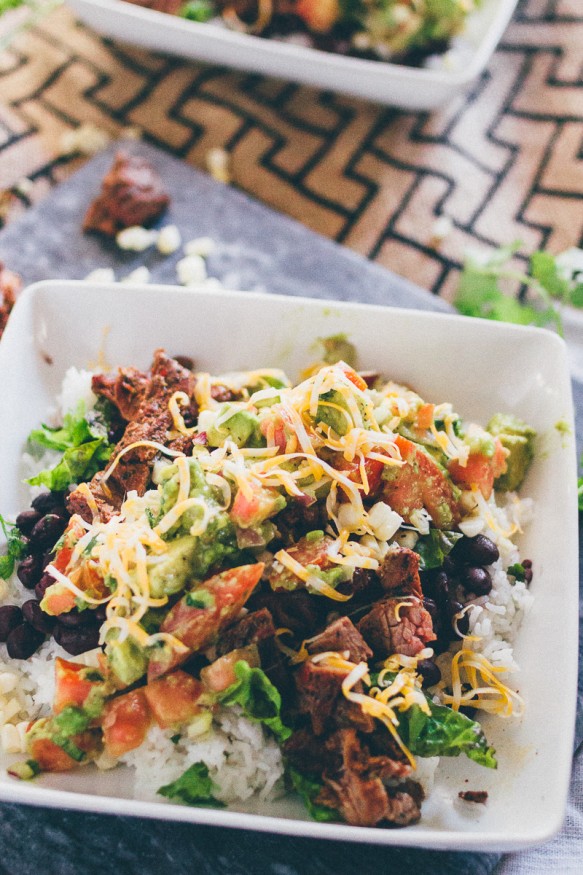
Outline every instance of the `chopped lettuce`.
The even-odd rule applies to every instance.
[[[30,433],[29,440],[31,444],[61,452],[63,454],[60,460],[54,467],[43,470],[26,482],[32,485],[42,485],[54,491],[64,491],[70,484],[90,479],[109,460],[113,447],[109,444],[103,428],[99,422],[89,423],[85,415],[84,407],[81,403],[77,409],[66,414],[61,427],[54,428],[44,425]]]
[[[286,740],[293,731],[281,721],[281,697],[277,689],[271,682],[260,668],[251,668],[243,659],[235,664],[234,671],[238,680],[219,695],[218,700],[222,705],[227,706],[239,705],[246,717],[255,722],[260,722],[269,729],[280,743]]]
[[[419,537],[414,549],[420,556],[420,565],[421,569],[431,569],[441,567],[445,558],[453,549],[458,540],[463,536],[459,533],[431,528],[429,534]]]
[[[111,448],[105,444],[101,438],[66,450],[61,459],[53,468],[43,470],[33,477],[26,480],[29,484],[34,485],[45,486],[52,491],[63,491],[71,484],[91,479],[95,473],[103,468],[103,463],[108,461],[111,454]]]
[[[191,805],[203,805],[222,806],[223,804],[214,797],[213,793],[216,789],[215,785],[209,775],[208,767],[201,761],[190,766],[177,780],[160,788],[157,793],[167,798]]]
[[[310,816],[315,820],[321,822],[335,821],[341,819],[337,811],[315,801],[322,787],[322,783],[314,777],[304,775],[291,767],[287,767],[287,774],[294,789],[302,799]]]
[[[414,705],[399,716],[399,734],[412,753],[421,757],[446,756],[458,756],[463,753],[477,763],[489,768],[497,768],[494,748],[490,746],[479,723],[459,712],[454,711],[448,707],[428,702],[432,714],[427,715],[418,705]]]

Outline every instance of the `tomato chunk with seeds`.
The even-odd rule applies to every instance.
[[[187,659],[189,655],[205,648],[215,640],[221,630],[227,626],[237,615],[253,591],[259,580],[264,569],[264,562],[226,570],[212,577],[184,595],[172,608],[162,623],[160,631],[170,634],[186,647],[180,651],[167,644],[156,654],[151,657],[148,667],[148,681],[152,680],[170,671]]]
[[[161,728],[167,728],[187,722],[200,711],[199,699],[203,691],[203,686],[200,681],[180,669],[163,677],[150,682],[144,689],[144,695],[155,720]]]
[[[58,744],[50,738],[40,736],[28,740],[28,748],[31,758],[35,760],[41,771],[52,772],[66,771],[78,767],[80,763],[78,759],[71,756]],[[69,741],[81,752],[88,754],[96,751],[96,737],[93,732],[88,731],[73,736]]]
[[[364,456],[364,468],[366,479],[363,479],[360,464],[358,457],[351,461],[347,461],[342,455],[334,462],[335,469],[345,474],[352,481],[357,484],[365,496],[372,499],[378,495],[382,486],[382,474],[385,466],[381,461]],[[338,494],[341,499],[343,492],[340,488]]]
[[[462,466],[456,459],[448,463],[448,470],[453,481],[463,489],[470,489],[475,488],[479,489],[485,499],[489,499],[492,493],[495,480],[507,470],[506,458],[508,454],[500,440],[496,437],[494,453],[490,456],[479,453],[470,453],[466,465]]]
[[[290,557],[304,567],[311,565],[316,566],[322,570],[327,570],[335,567],[329,556],[329,548],[334,542],[330,537],[323,535],[319,537],[311,538],[305,536],[299,539],[297,543],[286,550]],[[275,566],[269,569],[267,577],[273,591],[295,589],[304,584],[293,572],[284,566],[280,569]]]
[[[425,508],[437,528],[446,529],[458,523],[460,519],[460,511],[453,484],[443,470],[428,453],[415,443],[398,435],[395,439],[405,465],[387,468],[383,475],[384,481],[382,492],[383,500],[409,524],[412,512]]]
[[[141,745],[144,741],[152,719],[150,709],[143,688],[140,688],[121,695],[108,701],[105,707],[102,719],[103,740],[106,752],[117,758]]]
[[[54,714],[58,714],[65,708],[69,706],[83,707],[86,703],[88,698],[97,685],[103,685],[103,680],[96,670],[88,669],[85,665],[68,661],[57,656],[55,664],[55,697],[53,707]]]

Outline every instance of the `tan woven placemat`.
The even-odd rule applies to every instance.
[[[114,136],[128,126],[139,126],[150,141],[203,168],[209,148],[222,146],[231,154],[234,183],[260,200],[449,299],[467,246],[491,247],[521,239],[523,256],[541,247],[556,252],[581,242],[583,231],[583,0],[523,0],[488,69],[467,94],[436,113],[406,113],[350,98],[248,74],[163,57],[104,40],[75,21],[69,10],[60,9],[34,28],[19,35],[0,57],[0,187],[15,193],[7,221],[77,167],[81,159],[60,156],[62,133],[90,121]],[[434,239],[434,220],[443,215],[451,219],[451,231],[440,243]],[[23,176],[33,181],[29,192],[18,185]]]

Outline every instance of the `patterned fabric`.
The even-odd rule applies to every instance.
[[[488,69],[466,94],[435,114],[410,114],[330,93],[251,75],[158,56],[104,40],[74,21],[70,12],[62,8],[33,29],[20,34],[0,57],[0,188],[15,186],[24,175],[34,180],[30,193],[17,193],[10,217],[78,167],[80,159],[59,157],[61,135],[81,123],[90,121],[115,135],[126,126],[139,126],[150,140],[202,168],[209,148],[222,146],[232,154],[234,183],[263,201],[450,300],[464,251],[469,247],[487,247],[523,240],[522,256],[544,246],[556,252],[579,243],[583,234],[583,87],[583,0],[523,0]],[[440,245],[432,236],[435,219],[443,214],[451,219],[454,227]]]

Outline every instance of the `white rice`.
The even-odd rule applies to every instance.
[[[212,731],[197,739],[191,740],[184,734],[175,744],[171,739],[174,733],[154,726],[149,730],[146,741],[137,749],[122,757],[121,762],[135,769],[134,794],[141,799],[159,799],[158,789],[176,780],[194,763],[206,764],[215,787],[214,796],[225,804],[246,800],[256,793],[262,801],[282,792],[283,763],[280,750],[274,738],[267,736],[260,725],[242,716],[239,706],[228,709],[220,709],[214,716]]]

